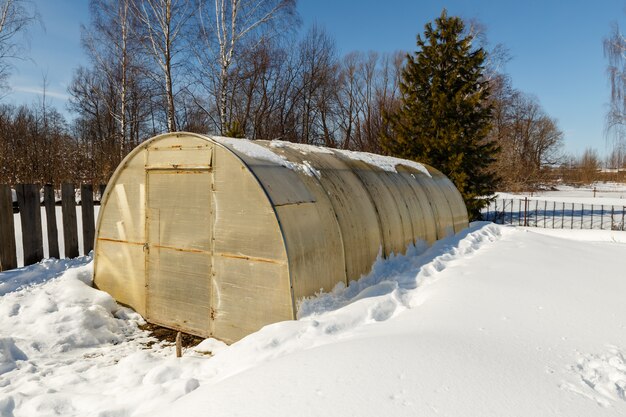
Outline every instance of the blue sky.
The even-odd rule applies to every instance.
[[[439,15],[443,6],[451,13],[466,18],[476,18],[486,26],[488,38],[491,44],[503,43],[513,57],[506,68],[516,88],[536,96],[549,115],[556,118],[565,134],[565,151],[579,155],[587,147],[593,147],[603,154],[607,149],[604,134],[604,116],[609,96],[602,45],[602,40],[609,32],[611,22],[618,21],[626,27],[625,1],[611,0],[584,1],[574,0],[566,2],[554,0],[499,1],[351,0],[300,0],[298,6],[305,29],[314,23],[325,28],[335,39],[339,52],[344,53],[354,50],[388,52],[399,50],[414,51],[416,34],[422,31],[425,23]],[[3,100],[18,104],[37,101],[43,75],[47,73],[48,97],[61,111],[66,107],[66,89],[75,68],[86,61],[80,45],[80,24],[89,23],[88,0],[35,0],[45,28],[35,27],[30,34],[30,60],[18,62],[10,82],[14,91]]]

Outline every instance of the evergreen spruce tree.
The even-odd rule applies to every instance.
[[[435,28],[432,23],[426,24],[423,36],[417,35],[417,53],[407,56],[408,60],[403,70],[400,86],[401,94],[401,105],[396,113],[388,116],[391,132],[382,138],[382,146],[389,154],[429,164],[446,174],[454,183],[464,198],[471,219],[478,219],[480,209],[489,201],[479,197],[492,195],[497,185],[497,177],[490,167],[498,150],[498,145],[486,139],[490,129],[492,108],[489,102],[489,86],[483,75],[486,52],[481,48],[472,48],[473,36],[464,33],[464,23],[459,17],[448,17],[445,8],[440,17],[435,20]]]

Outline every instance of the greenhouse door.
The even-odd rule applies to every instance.
[[[210,334],[211,288],[212,253],[211,249],[212,239],[211,192],[212,174],[210,170],[195,170],[156,169],[147,171],[146,221],[147,237],[146,257],[147,313],[147,321],[205,337]]]

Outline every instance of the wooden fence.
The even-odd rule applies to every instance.
[[[41,193],[41,186],[34,184],[19,184],[14,187],[17,199],[15,205],[13,202],[11,186],[0,184],[0,271],[18,268],[17,247],[14,218],[14,213],[19,213],[23,254],[24,266],[30,265],[38,262],[44,258],[44,250],[42,228],[42,206],[46,217],[46,229],[48,244],[48,257],[60,258],[59,243],[59,232],[57,228],[56,209],[56,191],[52,185],[43,185],[43,204]],[[79,231],[77,219],[76,189],[74,184],[66,183],[61,186],[61,197],[62,227],[65,258],[73,258],[79,256]],[[93,248],[95,229],[94,202],[94,193],[92,185],[83,183],[80,187],[80,203],[81,209],[83,253],[87,255]],[[103,193],[105,187],[101,185],[98,190],[98,199],[95,203],[99,204],[99,200]]]
[[[491,221],[498,224],[508,224],[521,226],[551,228],[572,229],[595,229],[625,231],[626,227],[625,221],[626,215],[626,205],[622,206],[598,204],[588,204],[524,198],[522,199],[494,199],[481,213],[483,220]]]

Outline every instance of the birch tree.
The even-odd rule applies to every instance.
[[[618,141],[623,141],[626,131],[626,38],[621,31],[617,23],[613,23],[610,35],[603,42],[605,56],[608,60],[607,73],[611,90],[610,106],[607,115],[607,132],[615,133]]]
[[[251,49],[262,42],[263,37],[273,36],[279,31],[273,30],[285,27],[297,21],[295,5],[295,0],[204,0],[200,2],[199,14],[200,18],[199,25],[201,48],[196,50],[200,67],[210,71],[209,78],[213,80],[209,88],[214,96],[219,117],[218,128],[221,135],[228,129],[231,121],[228,112],[229,105],[228,100],[232,82],[231,77],[231,70],[238,54],[244,46]]]
[[[38,19],[38,15],[29,2],[22,0],[2,0],[0,3],[0,86],[6,87],[6,82],[12,68],[11,61],[17,59],[23,59],[24,39],[19,37],[26,34],[28,27]]]
[[[180,56],[186,47],[185,40],[187,25],[194,12],[193,2],[189,0],[136,0],[134,10],[135,14],[140,22],[143,42],[145,52],[150,59],[158,68],[159,72],[152,72],[152,76],[162,90],[165,103],[167,131],[171,132],[177,130],[175,94],[177,70],[181,68],[183,63]]]
[[[131,85],[137,82],[131,78],[137,74],[138,41],[134,29],[135,24],[131,11],[131,0],[91,0],[90,6],[92,15],[92,22],[89,28],[83,27],[83,45],[91,59],[95,76],[104,78],[105,89],[100,85],[93,84],[89,88],[90,93],[99,95],[101,102],[105,104],[110,115],[116,122],[115,130],[112,134],[112,140],[117,143],[117,150],[120,160],[134,144],[129,133],[129,126],[137,116],[128,111],[130,107]],[[80,98],[76,95],[83,86],[70,86],[70,93],[75,100]],[[80,75],[74,81],[81,81]]]

